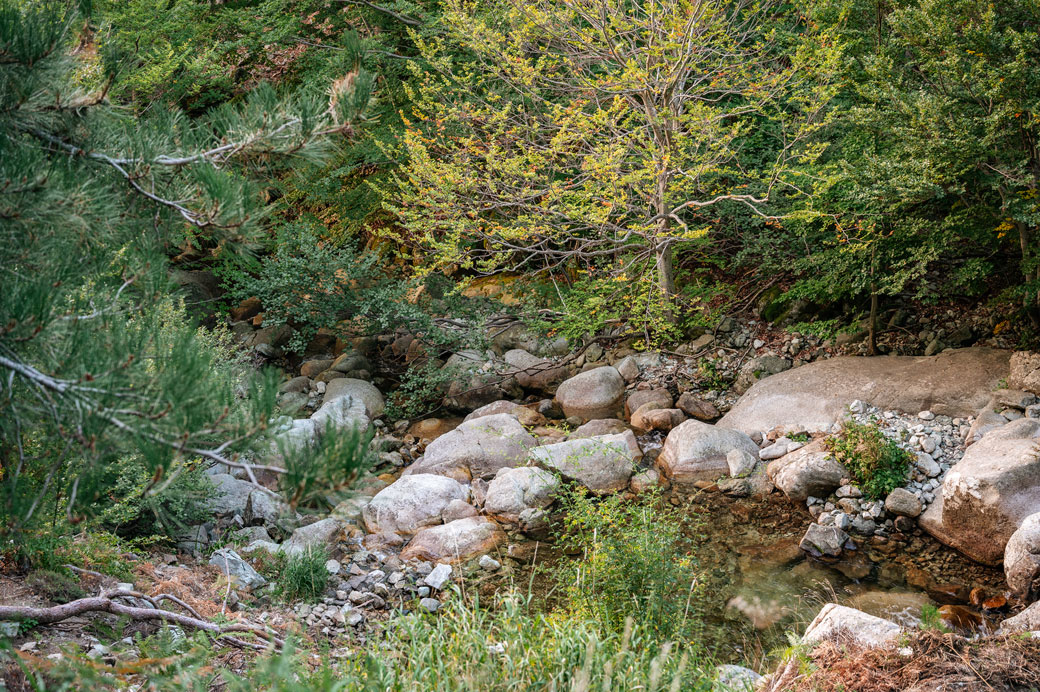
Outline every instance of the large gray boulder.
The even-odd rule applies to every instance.
[[[561,383],[556,392],[556,399],[567,417],[575,416],[585,421],[613,417],[620,411],[625,388],[625,381],[614,367],[605,366],[583,372]]]
[[[791,361],[776,355],[764,355],[749,360],[741,369],[733,385],[733,391],[739,394],[746,392],[752,385],[761,380],[788,370],[792,367]]]
[[[922,528],[940,540],[975,560],[986,564],[995,565],[1001,562],[1008,540],[1025,519],[1040,508],[1040,457],[1036,450],[1040,435],[1040,420],[1023,418],[992,431],[967,449],[962,459],[946,476],[941,487],[941,496],[921,515],[919,522]]]
[[[874,648],[895,646],[901,637],[901,628],[894,622],[851,608],[833,603],[826,603],[807,628],[801,640],[803,644],[813,645],[828,640],[836,640],[842,643],[854,643],[865,648]]]
[[[498,400],[518,398],[523,392],[512,373],[513,367],[491,352],[483,352],[472,350],[464,350],[452,355],[445,364],[444,370],[454,373],[444,400],[444,405],[450,409],[462,411],[470,411]]]
[[[825,497],[842,485],[842,479],[848,477],[848,473],[825,448],[822,441],[817,440],[771,462],[767,467],[767,472],[772,482],[794,502],[803,502],[810,496]]]
[[[250,494],[257,490],[256,486],[246,481],[240,480],[227,473],[221,473],[209,476],[209,480],[213,483],[214,489],[207,501],[207,507],[214,515],[221,516],[244,515]]]
[[[723,428],[695,420],[687,420],[670,431],[656,463],[664,475],[675,484],[688,485],[698,481],[712,481],[729,474],[728,454],[734,450],[740,450],[758,459],[758,448],[748,435],[736,430]]]
[[[721,427],[729,427],[749,433],[770,430],[778,426],[802,427],[812,432],[826,432],[846,414],[849,403],[858,399],[883,409],[892,409],[914,413],[925,410],[952,416],[971,416],[985,404],[1001,379],[1008,377],[1011,352],[986,348],[970,348],[944,352],[932,357],[893,356],[877,357],[841,357],[822,360],[763,379],[752,386],[737,403],[717,424]]]
[[[1004,571],[1009,588],[1016,597],[1028,603],[1040,599],[1040,510],[1026,518],[1010,538],[1004,552]]]
[[[559,478],[554,474],[544,469],[536,467],[520,467],[501,469],[487,487],[484,503],[484,512],[508,523],[515,524],[519,523],[521,514],[526,510],[540,510],[549,506],[560,484]]]
[[[350,396],[357,400],[361,401],[364,406],[366,414],[369,418],[378,418],[383,414],[385,407],[385,399],[379,390],[372,384],[364,380],[346,377],[329,380],[322,402],[327,403],[344,396]]]
[[[359,430],[366,430],[370,424],[370,420],[366,412],[366,407],[363,401],[348,394],[339,397],[326,402],[310,417],[317,435],[322,435],[328,426],[335,430],[345,430],[349,428],[355,428]]]
[[[301,554],[310,550],[321,549],[332,550],[342,536],[346,524],[338,518],[330,517],[299,528],[294,531],[288,540],[282,544],[282,551],[289,555]]]
[[[441,525],[420,530],[402,551],[400,556],[402,560],[418,559],[432,562],[449,563],[461,562],[477,556],[489,553],[507,540],[507,536],[496,523],[484,517],[470,517],[460,519]]]
[[[503,358],[511,367],[511,371],[517,382],[524,389],[546,392],[550,392],[570,375],[572,370],[569,366],[559,365],[554,361],[536,356],[523,349],[513,349],[504,353]]]
[[[440,523],[442,513],[453,500],[468,500],[469,494],[467,487],[448,477],[434,474],[415,474],[402,477],[375,495],[361,512],[368,533],[388,533],[411,534],[424,527]]]
[[[557,471],[565,477],[581,483],[594,492],[605,493],[625,489],[634,471],[636,462],[642,455],[634,435],[630,430],[624,433],[569,440],[533,449],[530,455],[531,460],[547,468]]]
[[[529,451],[537,445],[537,441],[520,423],[515,416],[505,413],[499,413],[466,421],[453,430],[437,438],[427,446],[423,457],[408,469],[407,474],[436,474],[448,476],[463,482],[476,478],[491,479],[502,468],[517,466],[527,458]]]

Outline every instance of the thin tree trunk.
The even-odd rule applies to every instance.
[[[877,331],[878,305],[879,301],[875,285],[871,284],[871,302],[869,322],[869,355],[873,356],[877,356]]]
[[[658,280],[664,303],[664,313],[668,322],[674,324],[676,320],[674,309],[675,284],[672,245],[669,238],[670,224],[665,203],[668,184],[668,176],[662,163],[657,179],[656,206],[658,218],[657,225],[655,252],[656,265]]]
[[[1029,282],[1036,278],[1040,278],[1040,267],[1032,269],[1029,265],[1032,258],[1031,245],[1031,229],[1023,222],[1016,222],[1019,234],[1022,269],[1024,279]],[[1040,328],[1040,294],[1028,290],[1023,297],[1023,308],[1036,328]]]

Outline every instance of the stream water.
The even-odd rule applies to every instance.
[[[1000,570],[980,566],[930,539],[918,537],[903,542],[864,546],[837,563],[824,564],[808,557],[797,546],[811,518],[777,494],[761,500],[727,498],[719,493],[703,492],[684,499],[691,520],[688,532],[697,545],[696,553],[707,582],[706,591],[711,594],[707,617],[713,631],[713,648],[720,659],[730,662],[760,662],[772,658],[771,652],[788,644],[786,632],[801,633],[825,602],[835,602],[909,626],[918,623],[923,607],[963,602],[974,587],[991,594],[1001,591],[1003,576]]]

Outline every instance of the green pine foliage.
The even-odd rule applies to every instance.
[[[282,95],[262,85],[234,105],[220,105],[198,119],[160,104],[139,118],[111,103],[107,95],[118,76],[114,66],[90,86],[82,86],[77,77],[89,25],[76,2],[24,3],[6,0],[0,4],[0,174],[0,400],[0,513],[5,537],[17,537],[45,518],[81,522],[90,508],[108,500],[122,459],[132,454],[150,480],[132,493],[152,497],[169,489],[198,460],[229,459],[250,451],[267,427],[275,405],[276,374],[242,376],[227,364],[226,349],[200,333],[179,308],[167,276],[167,252],[184,246],[229,253],[244,249],[263,228],[267,213],[257,180],[293,160],[321,160],[335,138],[349,134],[368,101],[370,77],[355,71],[352,83]],[[357,472],[358,454],[339,454],[334,462],[314,465],[341,483]],[[332,434],[325,446],[336,449],[338,437]]]

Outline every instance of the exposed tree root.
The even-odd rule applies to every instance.
[[[119,590],[106,592],[98,596],[79,599],[65,604],[48,607],[14,606],[0,606],[0,621],[32,620],[39,624],[51,624],[91,612],[103,612],[127,617],[137,621],[160,621],[209,632],[219,639],[236,646],[258,650],[276,649],[281,650],[285,643],[273,630],[245,623],[217,624],[204,619],[190,606],[180,599],[169,594],[150,596],[135,591]],[[188,615],[160,608],[158,604],[168,601],[187,611]],[[151,609],[119,602],[139,599],[151,604]],[[252,635],[266,643],[240,638],[234,634]]]

